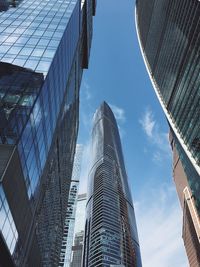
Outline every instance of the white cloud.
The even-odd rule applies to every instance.
[[[154,152],[152,158],[152,160],[156,163],[161,163],[164,159],[168,158],[168,160],[171,156],[171,151],[169,143],[168,134],[168,132],[162,132],[160,129],[159,125],[156,121],[154,117],[154,115],[150,108],[147,108],[145,112],[139,122],[141,124],[142,128],[146,134],[148,139],[150,143],[154,148]]]
[[[87,101],[89,101],[92,97],[91,91],[90,90],[90,86],[88,82],[84,80],[83,83],[84,96]]]
[[[153,156],[152,160],[157,163],[162,162],[162,154],[158,151],[156,151],[153,155]]]
[[[109,105],[113,112],[117,121],[121,123],[124,123],[126,120],[125,113],[124,109],[121,108],[115,105],[109,103]]]
[[[119,132],[121,139],[126,135],[126,131],[125,130],[122,126],[123,122],[124,124],[126,120],[125,111],[125,110],[115,105],[109,103],[109,105],[112,110],[117,121]]]
[[[86,130],[87,129],[88,129],[90,133],[92,126],[93,118],[93,114],[91,112],[87,112],[83,110],[82,111],[80,115],[80,118]]]
[[[122,139],[123,139],[126,134],[126,133],[125,129],[118,124],[118,128],[121,140]]]
[[[153,136],[153,132],[155,125],[156,122],[155,121],[153,117],[152,111],[149,109],[148,108],[140,121],[139,119],[139,121],[148,137],[152,138]]]
[[[181,235],[182,225],[182,212],[178,202],[177,201],[176,193],[174,187],[169,187],[169,185],[163,184],[160,188],[155,188],[151,190],[145,190],[144,193],[135,205],[135,209],[138,227],[142,259],[144,267],[188,267],[188,263]]]

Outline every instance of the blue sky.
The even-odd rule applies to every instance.
[[[117,119],[120,131],[125,163],[134,202],[140,242],[143,263],[143,267],[187,267],[188,264],[181,236],[182,224],[182,214],[172,177],[171,151],[168,142],[168,126],[147,74],[139,48],[134,23],[134,0],[99,0],[97,4],[97,12],[94,18],[94,26],[92,47],[91,51],[89,69],[84,72],[81,89],[79,143],[85,144],[81,176],[81,193],[86,190],[88,172],[90,161],[90,138],[92,123],[92,116],[103,100],[109,104],[113,110]]]

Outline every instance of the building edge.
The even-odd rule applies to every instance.
[[[135,7],[135,16],[134,14],[135,20],[135,24],[137,36],[138,41],[139,45],[143,60],[145,64],[146,69],[150,79],[153,86],[154,92],[155,92],[160,104],[169,123],[174,132],[178,139],[181,145],[191,162],[198,173],[200,176],[200,168],[193,157],[190,151],[189,151],[182,138],[174,124],[163,102],[160,93],[159,95],[159,90],[155,80],[153,78],[151,74],[151,70],[147,59],[144,52],[140,37],[140,32],[138,24],[137,7],[136,5]],[[136,4],[137,6],[137,2],[136,0]]]

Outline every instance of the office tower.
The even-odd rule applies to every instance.
[[[200,261],[195,265],[193,262],[188,244],[188,236],[185,232],[189,233],[194,240],[199,240],[200,223],[199,219],[200,211],[200,122],[199,118],[200,112],[200,89],[199,85],[200,77],[199,67],[200,61],[199,57],[200,41],[200,1],[180,0],[172,1],[166,0],[158,1],[136,0],[136,25],[139,43],[145,64],[157,96],[164,111],[170,127],[172,145],[173,153],[177,154],[174,158],[174,177],[180,200],[184,210],[183,231],[183,237],[190,264],[192,266],[200,266]],[[193,241],[194,249],[199,252],[199,242]],[[187,200],[189,194],[191,199],[192,209]],[[191,210],[194,209],[194,214]]]
[[[75,220],[75,214],[77,197],[78,189],[78,183],[80,182],[73,182],[72,180],[69,193],[67,209],[65,221],[63,236],[63,240],[62,243],[60,256],[59,267],[64,267],[62,266],[68,267],[70,266],[73,241],[74,226]]]
[[[72,253],[73,257],[72,255],[72,261],[70,267],[77,267],[82,266],[83,249],[84,235],[84,231],[80,231],[82,232],[78,232],[75,234],[74,243],[72,249],[73,255]]]
[[[192,195],[188,178],[186,175],[183,164],[187,163],[187,168],[189,168],[192,176],[194,169],[192,164],[186,156],[180,145],[180,143],[178,147],[178,142],[179,141],[175,140],[174,136],[171,130],[170,135],[170,141],[173,153],[173,175],[178,195],[183,211],[183,222],[182,235],[187,254],[189,262],[191,267],[196,267],[200,266],[200,243],[199,245],[200,227],[199,216],[196,208],[195,207],[195,199],[194,195]],[[184,162],[181,157],[185,156]]]
[[[64,230],[60,256],[59,267],[70,267],[72,250],[74,232],[75,222],[75,218],[77,202],[78,194],[79,182],[81,166],[81,162],[83,149],[83,146],[79,144],[76,145],[76,150],[74,160],[72,176],[71,183],[68,200],[66,215],[65,220]]]
[[[62,241],[72,170],[78,127],[79,101],[79,89],[83,68],[87,68],[92,34],[92,14],[94,14],[96,4],[94,0],[87,0],[83,1],[77,0],[34,0],[12,1],[2,0],[0,4],[0,51],[0,171],[0,264],[4,266],[49,266],[58,266]]]
[[[82,194],[78,195],[76,214],[75,219],[76,217],[75,224],[75,230],[74,243],[72,249],[72,261],[70,267],[80,267],[82,266],[83,248],[84,235],[85,223],[85,214],[87,199],[87,195],[85,194]]]
[[[142,267],[141,262],[139,244],[133,205],[128,183],[123,157],[119,133],[115,118],[109,106],[104,101],[95,114],[92,135],[92,167],[89,174],[88,189],[88,200],[86,208],[86,220],[84,246],[83,267],[102,267],[111,266]]]

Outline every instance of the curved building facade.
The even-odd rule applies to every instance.
[[[92,135],[92,149],[93,165],[89,175],[88,198],[86,209],[86,221],[84,246],[83,267],[106,267],[115,266],[138,267],[142,266],[141,262],[139,244],[133,204],[128,184],[126,171],[125,169],[121,145],[117,124],[113,114],[109,106],[104,102],[96,112],[94,118],[94,123]]]
[[[175,134],[179,140],[187,155],[192,162],[197,172],[200,174],[200,122],[199,120],[200,110],[199,106],[200,102],[200,74],[199,70],[200,64],[200,60],[199,56],[200,50],[200,2],[196,0],[178,0],[174,1],[166,0],[136,0],[136,26],[141,49],[145,63],[157,95],[160,101],[168,120]]]
[[[186,231],[196,239],[199,240],[200,223],[199,217],[200,215],[200,122],[199,118],[200,112],[200,14],[200,2],[197,0],[177,0],[173,1],[167,0],[137,0],[135,12],[136,26],[139,42],[144,61],[155,91],[169,123],[170,127],[170,136],[174,159],[173,173],[179,197],[184,211],[184,216],[183,227],[185,230],[185,224],[188,220],[194,225],[189,229],[196,229]],[[189,260],[191,266],[200,266],[200,261],[195,265],[188,253],[190,253],[187,236],[183,233],[183,237]],[[192,209],[185,210],[188,198],[185,198],[185,192],[189,192],[192,204]],[[196,247],[199,252],[199,241]]]

